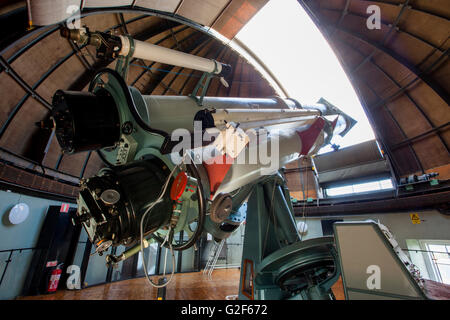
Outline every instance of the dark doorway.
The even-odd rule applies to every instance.
[[[60,279],[55,283],[55,289],[60,288],[65,288],[65,283],[68,276],[66,272],[67,267],[73,263],[74,256],[81,230],[81,226],[74,226],[71,221],[76,212],[76,208],[68,208],[64,206],[50,206],[41,229],[35,252],[32,259],[24,285],[22,294],[25,296],[43,294],[51,292],[49,285],[52,274],[61,274]]]

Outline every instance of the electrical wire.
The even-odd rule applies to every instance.
[[[231,198],[233,198],[241,191],[242,187],[239,188],[234,191],[231,191],[235,193],[231,193],[229,194]]]
[[[144,66],[136,64],[132,64],[132,63],[129,65],[140,67],[149,70],[159,71],[167,73],[170,73],[178,75],[184,75],[188,77],[200,78],[202,76],[197,75],[193,75],[185,73],[177,72],[172,71],[164,69],[153,67]]]
[[[107,48],[111,48],[111,46],[109,44],[103,37],[100,33],[97,33],[97,35],[100,39],[100,40]]]
[[[168,242],[172,257],[172,272],[168,281],[161,285],[153,283],[148,274],[147,270],[147,266],[145,261],[144,250],[144,240],[143,223],[147,215],[153,208],[157,203],[161,202],[164,195],[167,189],[170,180],[177,168],[181,166],[178,163],[173,169],[169,175],[165,183],[159,196],[155,201],[151,203],[142,216],[140,224],[140,251],[142,255],[142,261],[144,272],[148,281],[153,287],[158,288],[162,288],[168,285],[172,279],[174,275],[175,271],[175,255],[172,247],[171,238],[170,234],[172,233],[172,229],[170,226],[164,242],[170,239]]]
[[[276,219],[277,219],[274,212],[274,205],[273,207],[275,190],[277,186],[277,185],[276,181],[273,181],[274,185],[273,186],[271,200],[271,206],[269,211],[268,214],[267,226],[263,245],[263,253],[265,252],[266,244],[267,244],[268,234],[270,226],[270,216],[272,216],[273,220],[274,231],[277,241],[279,247],[282,248],[281,243],[278,236],[277,229]]]
[[[279,238],[277,230],[277,218],[274,211],[274,199],[275,191],[278,186],[278,185],[275,180],[274,182],[274,186],[272,190],[271,205],[271,209],[270,211],[272,215],[274,227],[275,237],[276,235],[277,242],[280,248],[282,248],[280,239]]]
[[[306,199],[305,196],[305,192],[303,193],[304,195],[303,203],[302,214],[303,224],[304,222],[303,228],[306,228],[304,227],[306,224],[306,203],[308,199],[309,188],[308,183],[308,173],[307,169],[308,165],[309,164],[305,163],[305,166],[303,171],[306,175],[304,180],[306,189]],[[301,230],[304,231],[304,230],[305,229]],[[306,159],[305,157],[304,159]],[[303,236],[302,237],[303,239]]]
[[[180,164],[184,167],[182,170],[185,170],[197,180],[198,186],[197,190],[198,194],[198,211],[197,226],[193,234],[186,242],[182,242],[182,244],[174,245],[172,249],[181,251],[185,250],[193,246],[200,236],[202,232],[205,221],[206,214],[206,207],[203,202],[206,200],[201,182],[201,177],[196,167],[194,162],[191,162],[191,165],[187,164],[185,160],[186,156],[189,156],[191,160],[194,161],[188,150],[184,155]],[[154,232],[151,236],[161,244],[164,240]]]

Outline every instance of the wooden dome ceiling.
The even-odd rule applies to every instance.
[[[450,134],[449,126],[450,116],[449,100],[450,74],[449,48],[450,44],[450,7],[447,0],[382,0],[378,1],[356,0],[298,0],[319,28],[330,44],[337,55],[356,91],[375,132],[385,151],[390,157],[396,173],[400,176],[416,173],[439,172],[442,179],[450,178],[450,156],[449,152]],[[366,23],[372,12],[367,13],[367,8],[372,5],[379,6],[381,15],[381,29],[369,29]]]
[[[19,185],[42,191],[74,197],[77,193],[79,178],[93,176],[104,164],[95,152],[86,152],[70,155],[62,153],[56,139],[50,131],[38,128],[35,123],[49,116],[52,97],[56,90],[86,90],[90,80],[97,71],[105,67],[114,68],[114,62],[108,65],[96,58],[94,49],[87,47],[80,47],[59,35],[60,24],[35,29],[18,35],[15,39],[5,39],[1,52],[0,95],[4,98],[0,110],[0,155],[0,179],[12,185]],[[146,10],[127,8],[112,8],[83,10],[81,25],[86,25],[92,30],[111,32],[117,35],[128,34],[140,40],[204,57],[215,59],[234,66],[229,88],[221,86],[217,78],[212,80],[207,93],[208,96],[264,97],[275,96],[275,91],[256,69],[222,40],[218,40],[206,27],[179,16],[168,13],[164,14]],[[187,95],[192,92],[201,76],[201,72],[140,60],[132,60],[127,82],[145,94],[168,95]],[[224,27],[225,33],[232,37],[240,29],[238,21],[230,15],[233,24]],[[14,13],[23,19],[27,18],[20,6]],[[221,21],[218,17],[210,22],[220,26]],[[189,14],[190,11],[180,6],[179,10]],[[227,11],[222,8],[221,17]]]
[[[450,115],[448,94],[450,83],[448,51],[450,44],[450,8],[445,0],[389,0],[377,1],[355,0],[298,0],[299,4],[307,11],[329,42],[342,64],[360,99],[377,137],[393,164],[397,176],[438,170],[443,178],[450,178],[450,158],[448,146],[450,139],[449,125]],[[0,22],[2,33],[0,44],[0,94],[3,98],[0,113],[0,180],[7,184],[24,186],[36,190],[73,197],[77,194],[78,179],[95,174],[102,164],[96,153],[63,155],[56,140],[50,132],[36,127],[34,123],[48,117],[53,94],[57,89],[74,90],[85,90],[92,76],[99,69],[108,66],[96,59],[93,49],[81,47],[59,36],[60,25],[53,25],[27,30],[27,15],[24,1],[7,0],[0,5]],[[131,1],[127,6],[100,8],[82,8],[82,22],[92,30],[110,31],[116,34],[129,34],[138,39],[228,63],[233,66],[233,74],[229,89],[221,86],[217,80],[213,81],[207,93],[211,96],[266,97],[275,95],[275,91],[254,67],[228,46],[228,43],[254,14],[263,7],[267,0],[244,0],[208,1],[188,0],[150,1]],[[176,67],[135,60],[131,65],[127,83],[136,87],[144,94],[185,95],[191,93],[201,73]],[[366,27],[367,7],[372,4],[378,5],[381,10],[381,30],[370,30]],[[217,39],[218,32],[223,38]]]

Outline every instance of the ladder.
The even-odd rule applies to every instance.
[[[214,245],[210,251],[210,255],[207,262],[205,269],[203,270],[203,274],[206,275],[207,273],[209,281],[210,280],[212,280],[212,273],[216,265],[219,256],[222,250],[223,246],[225,242],[225,238],[219,242],[215,242]]]

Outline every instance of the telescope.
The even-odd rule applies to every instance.
[[[129,248],[120,256],[107,255],[107,263],[114,265],[143,250],[151,239],[172,250],[186,250],[195,244],[203,233],[210,233],[218,243],[230,236],[250,215],[261,216],[265,210],[274,215],[261,217],[261,228],[270,224],[269,234],[280,240],[276,248],[271,244],[261,256],[266,256],[277,249],[300,242],[300,235],[296,229],[290,197],[282,171],[285,165],[300,158],[313,156],[336,135],[344,136],[357,121],[323,98],[313,105],[304,105],[293,99],[277,97],[260,98],[218,97],[205,96],[206,88],[213,77],[218,77],[223,85],[227,85],[232,67],[224,63],[200,57],[136,40],[129,36],[117,36],[81,29],[63,29],[61,35],[75,41],[80,45],[87,44],[97,47],[97,56],[110,61],[117,60],[116,69],[101,69],[91,80],[88,92],[79,92],[59,90],[54,94],[52,116],[57,139],[63,151],[69,154],[86,151],[96,151],[106,165],[95,176],[81,179],[76,222],[83,226],[100,255],[113,246],[125,245]],[[194,92],[188,96],[144,95],[126,83],[129,61],[133,58],[154,61],[205,72]],[[316,286],[337,269],[330,239],[314,244],[323,271],[312,275],[304,263],[296,278]],[[279,287],[289,290],[294,268],[279,276],[276,281]],[[260,244],[259,233],[247,222],[246,233],[255,233],[254,244]],[[188,238],[175,240],[182,231]],[[242,209],[247,202],[247,211]],[[327,296],[322,292],[317,297]]]

